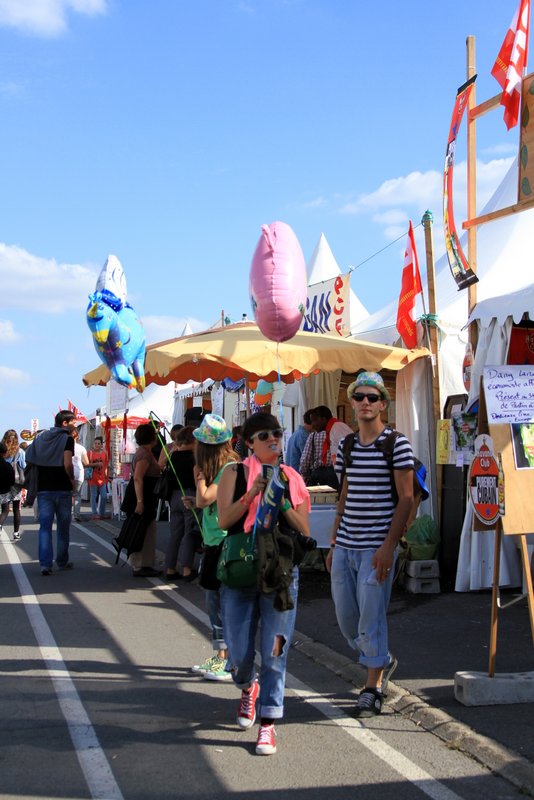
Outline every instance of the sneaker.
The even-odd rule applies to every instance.
[[[277,750],[276,743],[276,733],[274,724],[269,724],[265,725],[260,725],[255,753],[259,755],[270,755],[275,754]]]
[[[383,696],[387,696],[387,689],[389,681],[391,677],[398,665],[398,661],[394,655],[390,654],[390,661],[388,665],[384,668],[382,677],[381,692]]]
[[[21,539],[21,532],[19,531],[15,531],[13,535],[13,539],[16,541]]]
[[[44,576],[48,576],[52,574],[52,568],[42,568],[41,571],[41,575]]]
[[[71,570],[74,567],[73,562],[69,561],[64,565],[57,565],[58,572],[59,571]]]
[[[231,681],[232,677],[231,672],[226,669],[227,662],[226,659],[218,659],[218,663],[216,664],[210,669],[204,672],[203,677],[204,679],[212,681]]]
[[[238,708],[237,719],[237,723],[241,728],[246,729],[250,728],[254,724],[256,717],[256,702],[260,689],[258,680],[255,680],[249,690],[242,692],[240,703]]]
[[[380,714],[382,710],[383,700],[382,692],[372,687],[366,687],[360,692],[354,713],[355,718],[369,718]]]
[[[223,659],[221,659],[216,655],[214,655],[208,659],[204,662],[198,665],[194,665],[191,669],[192,672],[202,674],[211,671],[221,663],[225,664],[227,662]]]

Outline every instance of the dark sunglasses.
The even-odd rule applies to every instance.
[[[260,442],[264,442],[268,440],[271,436],[276,439],[281,439],[283,436],[283,429],[279,428],[275,428],[277,429],[259,431],[251,436],[250,439],[252,442],[256,437]]]
[[[369,403],[373,404],[383,399],[382,398],[381,395],[372,394],[360,392],[357,392],[352,395],[353,399],[357,402],[361,402],[365,399],[367,399]]]

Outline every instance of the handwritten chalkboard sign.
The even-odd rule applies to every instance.
[[[483,382],[487,412],[487,420],[490,425],[511,423],[534,422],[534,365],[501,365],[484,367]]]

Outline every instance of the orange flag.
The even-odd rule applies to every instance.
[[[518,124],[521,95],[522,76],[527,64],[530,15],[530,0],[520,0],[520,2],[491,72],[502,88],[501,104],[504,108],[504,120],[508,130]]]
[[[409,222],[408,239],[404,257],[404,263],[397,316],[397,329],[406,347],[413,350],[417,345],[417,335],[415,317],[415,303],[417,294],[422,292],[422,288],[412,222]]]

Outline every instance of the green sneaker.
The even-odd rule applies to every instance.
[[[216,654],[208,659],[204,662],[198,665],[194,665],[191,669],[192,672],[202,674],[212,670],[215,666],[216,668],[221,662],[224,666],[226,660],[220,659]]]
[[[227,659],[219,659],[219,662],[210,669],[203,674],[203,678],[206,680],[215,681],[231,681],[232,677],[231,672],[227,670]]]

